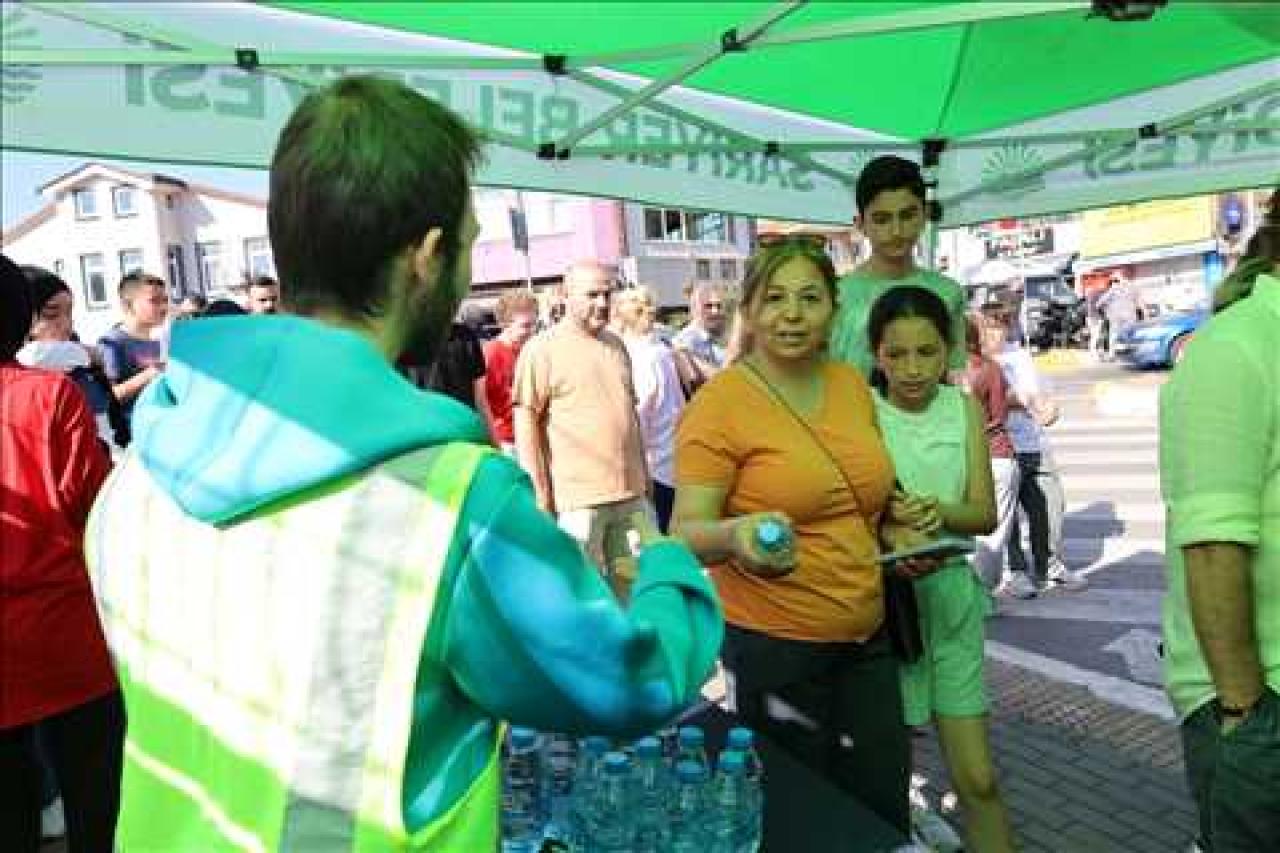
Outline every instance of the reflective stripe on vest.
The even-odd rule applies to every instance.
[[[414,834],[404,826],[402,791],[416,680],[438,586],[472,477],[488,449],[462,443],[415,451],[278,504],[221,529],[187,517],[131,455],[104,488],[89,524],[88,561],[107,636],[117,664],[129,715],[122,811],[117,838],[123,850],[368,851],[432,850],[489,851],[497,846],[498,734],[495,730],[489,761],[456,803]]]

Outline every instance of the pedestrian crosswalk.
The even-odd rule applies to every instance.
[[[1051,592],[1029,600],[1003,600],[1000,617],[988,623],[989,654],[1042,662],[1047,669],[1070,668],[1077,680],[1095,678],[1098,689],[1115,695],[1117,682],[1131,685],[1120,693],[1144,709],[1166,704],[1158,685],[1160,665],[1156,652],[1164,585],[1164,510],[1159,487],[1158,423],[1151,405],[1125,407],[1123,396],[1129,377],[1122,375],[1107,383],[1108,406],[1100,406],[1088,377],[1054,377],[1065,392],[1057,397],[1063,416],[1048,432],[1052,452],[1061,474],[1066,497],[1062,559],[1089,579],[1089,589],[1077,593]],[[1145,401],[1153,395],[1151,377],[1138,375],[1132,380],[1135,395]]]

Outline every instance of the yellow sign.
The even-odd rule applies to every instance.
[[[1206,240],[1214,236],[1214,196],[1199,196],[1188,198],[1147,202],[1089,211],[1083,213],[1081,257],[1087,259]]]

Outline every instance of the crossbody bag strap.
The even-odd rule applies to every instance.
[[[807,433],[815,446],[819,448],[834,469],[848,491],[860,516],[866,518],[859,496],[846,472],[830,449],[817,433],[791,405],[768,379],[756,367],[743,360],[742,365],[761,382],[767,391],[782,407]],[[823,389],[826,394],[828,389]]]

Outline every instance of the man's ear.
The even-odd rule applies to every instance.
[[[408,260],[413,274],[411,278],[413,291],[407,295],[414,302],[426,299],[432,286],[439,278],[444,265],[443,250],[443,230],[435,226],[427,232],[418,243],[410,247]]]

